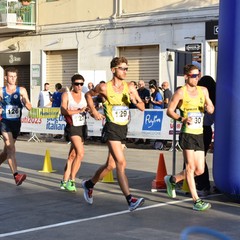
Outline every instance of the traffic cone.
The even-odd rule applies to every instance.
[[[110,170],[107,174],[107,176],[106,174],[102,180],[102,182],[107,183],[114,183],[115,182],[113,176],[113,172],[111,171]]]
[[[50,151],[48,150],[46,150],[46,154],[45,155],[43,169],[40,171],[38,172],[45,172],[47,173],[56,172],[56,170],[53,170],[52,167],[51,159],[50,155]]]
[[[183,180],[182,189],[181,190],[186,193],[190,193],[190,192],[187,181],[186,179]]]
[[[160,189],[166,189],[166,185],[164,179],[164,178],[167,174],[164,158],[164,157],[163,153],[160,153],[159,161],[157,171],[156,177],[152,182],[152,187],[151,192],[156,191]]]

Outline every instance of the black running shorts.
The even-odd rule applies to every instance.
[[[120,125],[110,122],[106,122],[105,125],[105,129],[106,139],[110,141],[119,141],[123,144],[127,143],[126,142],[127,130],[127,125]]]
[[[71,142],[71,137],[73,136],[77,136],[81,137],[83,142],[86,140],[87,134],[87,125],[79,126],[74,126],[67,124],[64,130],[64,132],[65,140],[69,142],[70,140]]]
[[[21,124],[20,120],[15,121],[11,121],[6,119],[2,119],[1,122],[1,132],[11,132],[14,139],[17,139],[18,135],[19,137],[20,132]]]
[[[194,134],[184,133],[180,133],[179,137],[179,141],[180,147],[184,150],[205,151],[204,150],[204,145],[203,138],[203,134],[197,134],[199,135]]]

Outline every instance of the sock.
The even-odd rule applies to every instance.
[[[171,176],[169,180],[171,183],[176,183],[176,178],[173,176]]]
[[[126,199],[128,203],[128,205],[130,205],[132,197],[132,195],[130,193],[127,197],[126,195]]]
[[[200,198],[198,199],[193,203],[195,204],[200,201],[202,200]]]
[[[13,174],[14,178],[18,175],[18,172],[16,172]]]
[[[88,189],[92,189],[93,188],[95,184],[90,180],[86,181],[85,185]]]

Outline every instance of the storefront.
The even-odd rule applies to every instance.
[[[0,53],[0,70],[1,80],[0,85],[3,86],[5,85],[4,78],[4,70],[8,67],[14,67],[18,70],[18,74],[17,85],[25,87],[31,99],[30,93],[31,81],[30,61],[31,63],[31,53],[29,52],[14,52],[12,53]]]

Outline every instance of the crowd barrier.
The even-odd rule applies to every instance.
[[[127,138],[161,139],[159,140],[173,140],[173,120],[169,118],[166,114],[166,110],[162,110],[148,109],[144,111],[140,111],[137,109],[130,109],[130,113],[131,119],[128,126],[128,131]],[[25,109],[23,108],[21,132],[26,132],[34,134],[38,133],[45,134],[63,134],[66,123],[63,116],[59,113],[60,108],[33,108],[30,113]],[[103,121],[98,121],[91,117],[90,114],[87,114],[88,136],[100,136],[105,122]],[[177,122],[176,127],[177,138],[181,127],[181,123]]]

